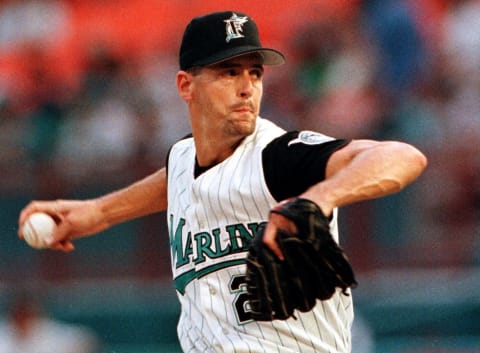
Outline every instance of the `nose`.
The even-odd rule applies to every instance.
[[[254,88],[254,84],[253,79],[247,70],[240,75],[239,76],[238,92],[240,97],[245,98],[251,97],[253,93]]]

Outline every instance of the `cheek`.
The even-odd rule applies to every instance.
[[[259,111],[260,107],[263,94],[263,89],[261,88],[257,90],[256,93],[253,98],[257,107]]]
[[[208,90],[204,90],[201,94],[203,95],[203,100],[205,104],[209,103],[210,106],[215,106],[219,108],[227,105],[231,102],[233,95],[231,91],[228,86],[222,86],[218,85],[218,86],[211,87],[210,86]]]
[[[263,93],[263,86],[262,86],[258,89],[258,93],[257,97],[259,101],[262,99]]]
[[[219,112],[222,113],[225,111],[225,103],[226,101],[222,95],[222,91],[217,92],[216,90],[204,89],[205,90],[200,90],[195,93],[193,100],[200,110],[209,115],[214,115]]]

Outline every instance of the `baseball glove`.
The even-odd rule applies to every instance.
[[[294,198],[284,201],[270,212],[281,214],[296,225],[297,233],[292,233],[279,229],[276,239],[285,259],[281,260],[261,241],[267,224],[260,225],[256,235],[249,247],[247,258],[247,266],[246,279],[251,314],[254,319],[260,321],[284,320],[293,316],[296,309],[303,312],[310,311],[315,305],[317,299],[327,300],[335,293],[336,288],[340,288],[344,295],[348,295],[347,289],[357,285],[353,271],[343,251],[331,236],[328,219],[316,204],[306,199],[298,198]]]

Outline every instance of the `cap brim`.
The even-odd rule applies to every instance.
[[[281,65],[285,63],[285,59],[284,55],[280,52],[274,49],[269,48],[245,46],[242,46],[234,48],[221,52],[197,62],[196,65],[203,66],[211,65],[218,63],[237,57],[253,53],[259,53],[263,58],[263,65],[274,66]]]

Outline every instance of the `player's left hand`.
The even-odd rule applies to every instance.
[[[263,238],[263,242],[280,260],[284,260],[284,257],[276,239],[279,228],[289,233],[293,234],[297,232],[297,228],[294,222],[290,219],[280,214],[281,213],[270,212],[268,221]],[[333,205],[328,204],[324,201],[318,204],[325,215],[330,215],[333,211]],[[307,199],[314,199],[312,193],[309,189],[305,194],[298,196]],[[288,200],[284,200],[275,206],[272,210],[282,207],[285,202],[288,202]]]
[[[315,306],[317,299],[328,300],[334,295],[337,289],[341,289],[343,294],[349,295],[348,289],[356,285],[355,276],[346,256],[343,251],[335,241],[330,231],[330,220],[315,203],[309,200],[300,198],[292,198],[284,201],[272,209],[271,213],[278,214],[281,218],[272,215],[270,221],[275,223],[270,227],[270,231],[277,229],[279,233],[274,237],[270,234],[268,244],[273,240],[279,248],[276,254],[265,242],[266,230],[268,226],[264,224],[260,225],[255,236],[249,248],[246,260],[246,281],[250,304],[252,317],[258,321],[284,320],[294,316],[294,311],[307,312]]]

